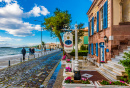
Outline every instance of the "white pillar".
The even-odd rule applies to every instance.
[[[76,23],[75,26],[75,69],[73,70],[78,71],[79,71],[78,65],[79,67],[78,60],[78,40],[77,29],[78,25]]]

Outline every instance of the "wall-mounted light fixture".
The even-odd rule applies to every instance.
[[[105,34],[104,39],[105,43],[108,43],[108,39],[106,35]]]

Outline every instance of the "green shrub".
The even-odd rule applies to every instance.
[[[87,50],[87,46],[82,45],[80,48],[80,50]]]
[[[124,60],[120,60],[120,62],[119,63],[123,65],[126,69],[125,69],[128,75],[129,81],[130,79],[130,52],[128,53],[125,52],[123,58],[126,58]]]
[[[79,50],[78,52],[78,56],[87,56],[88,52],[88,50]],[[75,56],[75,50],[73,50],[70,54],[71,56]]]

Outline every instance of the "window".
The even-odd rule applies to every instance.
[[[94,32],[98,31],[97,30],[96,19],[95,17],[94,22]]]
[[[89,26],[90,24],[90,29],[89,27],[90,31],[90,35],[92,35],[92,22],[91,20]]]
[[[94,55],[96,55],[96,44],[94,44]]]
[[[101,8],[100,13],[101,20],[100,21],[101,25],[100,23],[100,30],[103,30],[103,8]]]

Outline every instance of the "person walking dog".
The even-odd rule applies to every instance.
[[[25,57],[26,51],[24,47],[23,47],[22,51],[21,51],[23,55],[23,61],[25,61]]]

